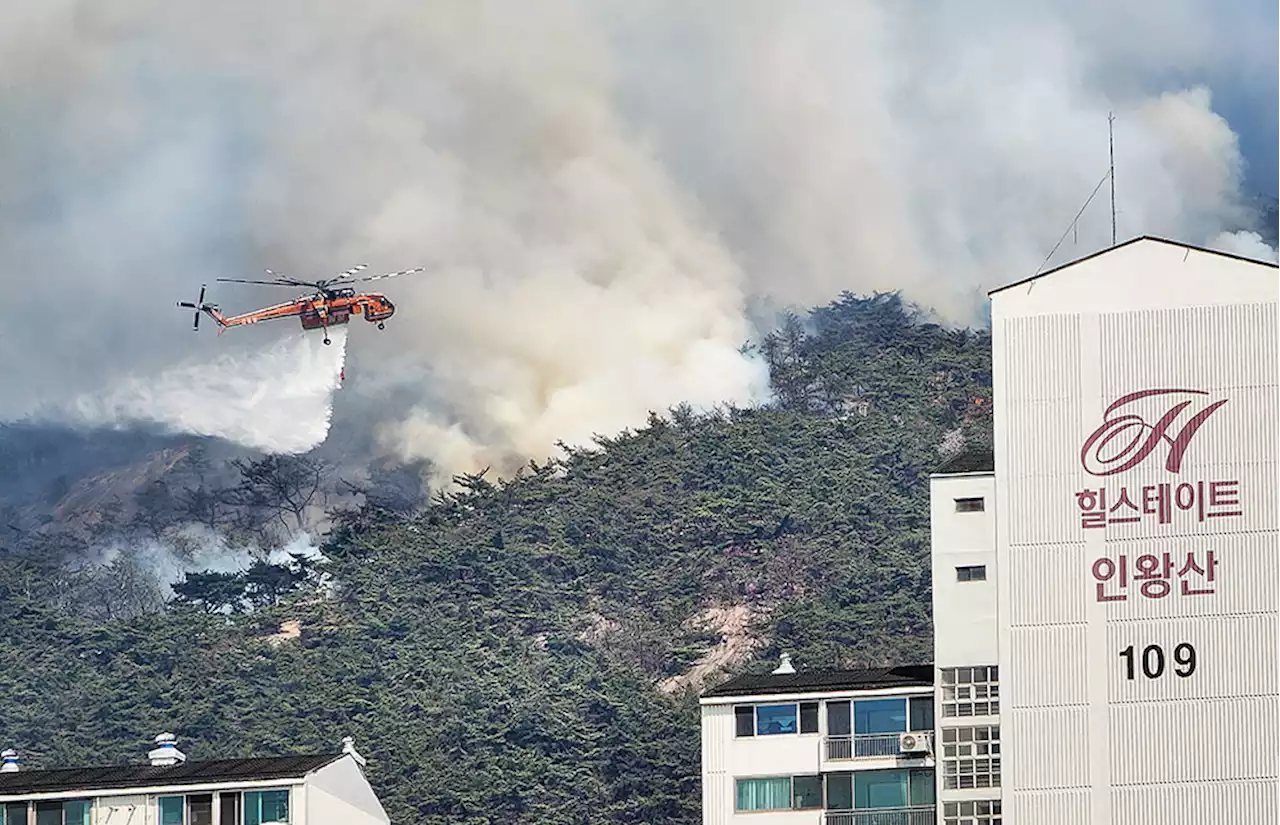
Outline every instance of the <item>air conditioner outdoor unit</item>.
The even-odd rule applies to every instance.
[[[904,753],[928,753],[930,748],[929,735],[927,732],[911,732],[899,734],[900,751]]]

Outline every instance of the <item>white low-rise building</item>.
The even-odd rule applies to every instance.
[[[796,670],[785,653],[780,667],[770,674],[741,676],[705,692],[701,698],[703,815],[705,825],[738,823],[826,825],[932,825],[935,821],[935,783],[932,744],[934,724],[933,669],[930,665],[868,670]]]
[[[25,770],[13,750],[4,751],[0,777],[0,825],[389,825],[390,820],[364,774],[365,761],[347,738],[341,750],[320,754],[188,762],[171,734],[158,736],[148,764]]]

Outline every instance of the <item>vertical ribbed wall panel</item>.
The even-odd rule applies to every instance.
[[[732,778],[727,772],[727,750],[734,737],[732,705],[702,706],[702,775],[703,825],[729,825],[733,814]]]
[[[1006,787],[1048,789],[1058,789],[1087,786],[1089,781],[1088,764],[1088,719],[1085,707],[1066,708],[1014,709],[1003,714],[1001,723],[1002,755],[1008,760],[1008,751],[1003,744],[1004,739],[1011,736],[1021,743],[1023,757],[1010,760],[1001,767]],[[1025,753],[1034,753],[1034,758],[1026,758]]]
[[[1088,558],[1083,545],[1048,545],[1011,554],[1007,563],[1007,581],[1016,582],[1016,588],[1010,594],[1008,624],[1012,627],[1081,622],[1085,620],[1088,593],[1066,584],[1078,578],[1080,569],[1087,569],[1092,560]]]
[[[1113,312],[1077,297],[1066,299],[1060,315],[1044,314],[1047,305],[1009,293],[995,314],[999,602],[1005,819],[1011,825],[1212,824],[1276,822],[1280,758],[1274,743],[1280,724],[1280,612],[1280,497],[1280,312],[1276,301]],[[1123,411],[1139,415],[1148,428],[1181,400],[1191,402],[1141,465],[1113,475],[1095,476],[1081,466],[1084,442],[1103,422],[1104,409],[1123,395],[1153,389],[1203,391],[1141,399]],[[1137,507],[1138,521],[1085,529],[1075,494],[1104,488],[1108,510],[1124,495]],[[1161,599],[1144,595],[1134,577],[1137,557],[1168,553],[1174,562],[1171,593]],[[1101,556],[1126,558],[1126,600],[1098,602],[1090,566]],[[1177,573],[1191,552],[1202,566],[1210,549],[1218,562],[1211,595],[1182,594]],[[1238,481],[1239,516],[1210,517],[1198,498],[1211,482]],[[1224,399],[1189,442],[1177,471],[1166,466],[1172,439],[1191,416]],[[1197,496],[1188,508],[1141,512],[1164,484],[1171,495],[1181,483]],[[1186,679],[1175,674],[1174,650],[1184,642],[1195,648],[1196,671]],[[1164,671],[1154,679],[1142,675],[1142,653],[1151,644],[1163,651]],[[1134,646],[1135,679],[1127,680],[1121,650]],[[1223,300],[1215,287],[1205,287],[1210,300]],[[1039,308],[1019,318],[1020,305]],[[1122,448],[1136,431],[1109,446]],[[1258,277],[1251,268],[1240,279]]]
[[[1123,785],[1265,778],[1275,778],[1275,732],[1280,729],[1280,705],[1274,696],[1171,702],[1132,703],[1111,706],[1110,712],[1111,772],[1113,786]]]
[[[1020,663],[1020,678],[1002,684],[1002,708],[1050,707],[1064,705],[1081,705],[1087,702],[1085,668],[1063,671],[1058,664],[1063,661],[1084,662],[1088,660],[1086,627],[1082,624],[1045,627],[1017,628],[1011,632],[1010,658]]]
[[[1066,790],[1047,790],[1004,792],[1003,821],[1009,825],[1096,825],[1090,822],[1087,791],[1080,789]],[[1157,825],[1152,821],[1144,825]]]
[[[1230,823],[1234,825],[1274,823],[1280,820],[1280,799],[1273,781],[1241,780],[1226,782],[1205,782],[1192,785],[1155,785],[1116,788],[1112,790],[1113,825],[1205,825],[1209,823]]]

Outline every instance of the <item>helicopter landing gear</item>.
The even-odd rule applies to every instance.
[[[377,323],[377,327],[380,331],[385,329],[385,323],[381,322]]]

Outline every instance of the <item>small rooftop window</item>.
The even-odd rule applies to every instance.
[[[985,508],[984,498],[980,497],[970,497],[966,498],[958,498],[954,500],[956,512],[983,512]]]
[[[957,581],[965,582],[970,581],[986,581],[986,570],[985,565],[974,565],[972,566],[960,566],[956,567]]]

